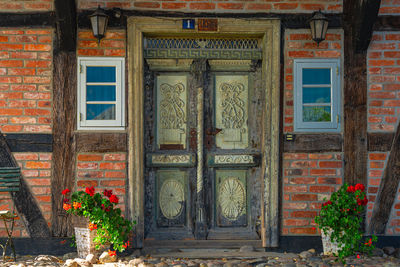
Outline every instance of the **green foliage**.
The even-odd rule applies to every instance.
[[[90,222],[89,225],[89,230],[97,230],[96,236],[93,240],[97,249],[102,245],[112,244],[114,249],[123,252],[129,245],[128,239],[134,223],[121,216],[121,210],[115,207],[118,202],[118,198],[114,195],[113,195],[111,190],[104,190],[103,195],[99,193],[94,193],[94,187],[90,188],[86,188],[86,192],[80,191],[73,192],[70,199],[64,199],[64,208],[67,212],[67,213],[88,218]],[[66,196],[70,191],[66,189],[61,193]]]
[[[336,256],[345,264],[345,257],[346,257],[360,253],[365,253],[369,255],[375,247],[373,243],[377,242],[377,237],[373,236],[367,241],[363,241],[363,234],[362,223],[366,205],[368,201],[362,184],[358,184],[355,186],[349,186],[345,184],[336,192],[332,193],[330,200],[323,204],[319,216],[315,217],[315,221],[319,226],[320,228],[326,235],[330,229],[332,229],[331,240],[333,242],[337,242],[340,247]]]

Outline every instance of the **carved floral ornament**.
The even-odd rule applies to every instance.
[[[227,177],[222,183],[219,188],[218,200],[222,215],[227,219],[233,221],[238,219],[238,217],[244,214],[245,210],[246,194],[245,187],[239,179],[235,177]]]
[[[186,103],[181,99],[180,94],[185,91],[185,87],[182,83],[178,83],[174,85],[166,84],[168,83],[164,83],[160,85],[160,90],[162,94],[162,100],[160,103],[160,120],[161,128],[166,129],[180,129],[185,122],[185,118],[186,116],[184,108]]]
[[[162,185],[159,194],[159,203],[162,214],[168,219],[173,219],[180,215],[183,209],[184,195],[184,188],[182,183],[174,179],[167,179]]]

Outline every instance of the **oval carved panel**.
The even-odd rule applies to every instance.
[[[159,201],[160,209],[163,215],[168,219],[173,219],[179,216],[183,209],[184,193],[184,187],[182,183],[176,180],[172,179],[168,179],[163,183],[159,192]]]
[[[220,207],[222,215],[227,219],[233,221],[243,214],[245,209],[246,193],[245,188],[242,183],[238,178],[234,177],[229,177],[224,180],[219,188],[218,200]]]

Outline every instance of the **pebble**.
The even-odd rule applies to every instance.
[[[76,253],[69,253],[63,257],[59,257],[48,255],[30,256],[26,255],[17,255],[17,262],[13,262],[11,258],[7,258],[5,262],[0,259],[0,266],[9,267],[30,267],[35,266],[42,267],[46,266],[63,267],[155,267],[167,267],[171,266],[176,267],[266,267],[273,266],[296,267],[340,267],[344,266],[341,262],[337,262],[335,257],[316,254],[315,250],[308,250],[297,254],[291,255],[283,253],[272,256],[259,257],[250,258],[244,257],[212,259],[193,259],[166,257],[162,258],[151,257],[150,255],[137,257],[133,255],[118,259],[115,256],[114,262],[110,262],[101,264],[97,264],[97,257],[88,255],[86,259],[77,258]],[[354,256],[347,258],[348,266],[361,267],[361,266],[370,267],[389,267],[400,266],[400,257],[400,248],[396,248],[385,247],[385,249],[377,249],[373,252],[375,256],[370,257],[362,256],[359,260]]]

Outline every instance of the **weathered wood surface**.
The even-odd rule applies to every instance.
[[[294,141],[288,141],[284,137],[283,146],[283,152],[337,152],[342,151],[342,147],[343,139],[341,134],[294,134]]]
[[[357,38],[363,27],[362,22],[365,15],[362,13],[361,0],[346,0],[344,3],[344,65],[344,145],[344,181],[349,184],[363,183],[367,184],[367,81],[366,50],[356,54],[356,48]]]
[[[55,8],[56,22],[56,40],[57,40],[55,48],[61,51],[69,51],[74,52],[76,49],[77,24],[76,5],[75,0],[55,0],[54,2]]]
[[[367,50],[372,37],[373,30],[373,26],[378,16],[380,4],[381,4],[381,0],[362,0],[360,4],[361,6],[359,10],[354,10],[358,13],[355,15],[359,24],[356,34],[355,39],[355,47],[356,51],[363,53]]]
[[[384,234],[385,232],[386,225],[389,219],[390,215],[396,196],[400,181],[400,127],[398,126],[395,134],[391,148],[388,160],[381,183],[379,189],[377,197],[375,203],[370,224],[369,225],[369,233],[380,234]]]
[[[51,222],[53,236],[69,236],[74,232],[70,221],[62,207],[63,205],[61,191],[66,188],[72,188],[74,184],[74,175],[76,152],[76,143],[74,137],[74,130],[76,123],[76,63],[76,56],[75,52],[60,52],[53,55],[54,66],[53,67],[53,134],[53,178],[51,182],[52,206],[52,217]]]
[[[52,152],[52,134],[25,134],[9,133],[5,135],[6,141],[12,152]]]
[[[22,177],[20,186],[20,190],[13,195],[13,201],[19,216],[21,217],[22,221],[25,226],[28,233],[31,238],[40,237],[50,237],[50,230],[46,221],[31,191],[29,186],[26,182]],[[1,167],[18,167],[18,165],[10,150],[4,137],[2,133],[0,133],[0,161]]]
[[[35,13],[0,13],[0,27],[49,27],[53,26],[56,20],[54,12],[37,12]]]
[[[391,148],[394,136],[394,133],[368,133],[368,151],[382,151],[382,152],[391,150]]]
[[[97,133],[75,132],[76,150],[78,152],[94,152],[98,153],[117,152],[123,152],[127,151],[127,133]]]

